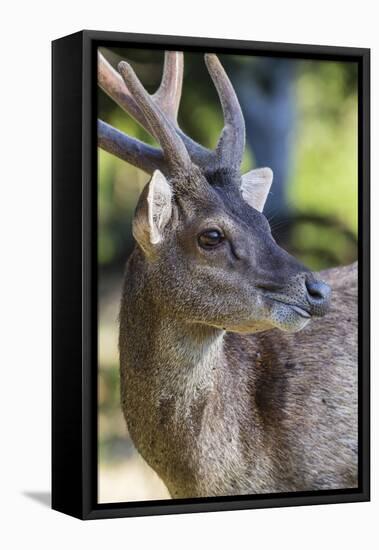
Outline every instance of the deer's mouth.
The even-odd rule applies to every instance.
[[[270,300],[279,304],[289,307],[293,311],[299,315],[304,318],[309,319],[312,317],[309,311],[304,308],[304,306],[300,306],[283,300],[271,297],[270,296]]]
[[[268,314],[268,318],[275,327],[287,332],[296,332],[303,329],[312,318],[312,314],[304,304],[299,305],[281,298],[270,296],[266,296],[270,305],[270,308]]]
[[[311,314],[309,312],[302,308],[296,305],[291,304],[287,304],[290,308],[302,317],[305,318],[309,319],[311,318]]]

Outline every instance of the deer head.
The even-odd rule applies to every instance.
[[[255,169],[241,176],[240,167],[245,145],[245,128],[243,115],[233,87],[216,55],[206,53],[205,62],[218,93],[224,115],[224,127],[215,150],[211,151],[196,143],[179,128],[177,120],[183,77],[183,53],[166,51],[162,83],[154,95],[148,94],[129,64],[123,61],[118,66],[117,73],[100,53],[97,73],[100,87],[128,113],[136,119],[160,144],[160,149],[152,147],[126,135],[102,121],[98,122],[98,141],[100,147],[152,175],[139,200],[133,223],[133,231],[148,283],[161,309],[190,323],[197,323],[231,331],[252,332],[275,327],[292,332],[302,329],[311,318],[324,315],[329,307],[330,289],[276,243],[272,237],[269,224],[262,212],[273,178],[270,168]]]

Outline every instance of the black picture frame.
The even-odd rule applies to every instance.
[[[52,373],[52,508],[81,519],[89,519],[273,507],[365,501],[370,499],[370,383],[369,375],[370,351],[370,258],[370,201],[370,50],[358,48],[275,43],[93,31],[82,31],[52,42],[53,106],[52,145],[53,165],[52,173],[53,185],[52,209],[53,216]],[[345,60],[358,62],[359,98],[358,166],[359,170],[359,422],[359,488],[350,490],[318,491],[299,493],[106,504],[97,504],[97,263],[96,92],[96,51],[98,46],[124,46],[141,48],[246,53],[292,58]]]

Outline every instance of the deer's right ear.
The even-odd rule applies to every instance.
[[[241,192],[244,199],[250,206],[261,212],[262,212],[271,186],[273,179],[273,171],[269,168],[257,168],[259,169],[254,169],[242,176]]]
[[[163,238],[163,232],[165,227],[171,218],[172,210],[172,190],[165,176],[157,169],[153,174],[149,183],[145,186],[138,203],[133,221],[133,236],[144,251],[148,254]]]

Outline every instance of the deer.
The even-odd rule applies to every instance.
[[[270,168],[255,168],[242,175],[240,171],[245,145],[245,122],[234,88],[216,54],[204,54],[205,62],[220,101],[225,123],[214,151],[194,141],[179,126],[177,119],[183,80],[183,52],[166,51],[160,87],[149,95],[130,64],[121,60],[116,70],[100,52],[98,60],[98,86],[154,137],[160,147],[151,146],[116,129],[102,120],[98,120],[98,146],[151,175],[139,198],[132,225],[135,246],[126,264],[119,316],[119,341],[121,404],[129,433],[139,453],[165,483],[172,498],[214,497],[354,488],[358,484],[357,410],[357,264],[313,273],[277,244],[271,234],[269,222],[262,212],[274,177]]]

